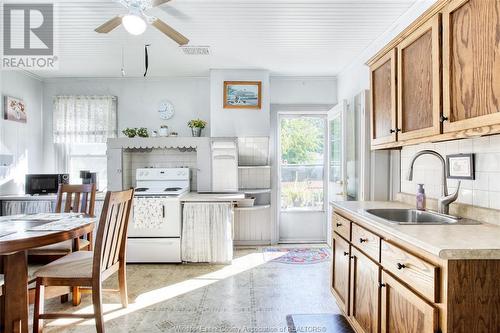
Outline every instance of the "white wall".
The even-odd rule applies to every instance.
[[[211,136],[216,137],[247,136],[268,136],[270,132],[270,91],[269,72],[266,70],[230,70],[212,69],[210,72],[210,108]],[[224,81],[262,81],[262,106],[260,110],[252,109],[223,109],[223,103]]]
[[[337,104],[337,79],[334,77],[270,77],[270,100],[271,104],[293,104],[297,105],[312,104],[324,104],[333,105]]]
[[[208,78],[173,78],[117,78],[101,79],[97,78],[87,79],[70,78],[66,79],[49,79],[44,82],[44,123],[46,128],[44,141],[46,154],[45,165],[45,171],[52,172],[55,168],[55,162],[52,137],[52,123],[53,97],[57,95],[113,95],[118,97],[118,125],[119,135],[122,136],[121,130],[127,127],[147,127],[150,131],[158,129],[162,124],[169,125],[169,130],[178,132],[180,136],[191,136],[187,123],[190,119],[199,118],[209,121],[208,127],[204,131],[203,135],[208,136],[210,132],[210,109],[209,82]],[[166,121],[159,118],[158,110],[159,102],[164,99],[170,100],[173,104],[175,109],[174,117]]]
[[[0,194],[15,194],[24,193],[24,181],[26,173],[35,173],[42,172],[43,150],[43,145],[42,140],[43,136],[42,107],[42,82],[20,71],[3,71],[1,75],[2,109],[2,116],[0,122],[0,154],[12,154],[14,158],[14,162],[12,166],[1,170],[0,177]],[[20,123],[3,119],[3,96],[6,95],[23,99],[26,105],[27,113],[27,123]]]
[[[432,143],[423,144],[414,146],[404,147],[401,152],[401,191],[410,194],[415,194],[416,190],[417,184],[422,183],[425,185],[427,197],[436,198],[441,197],[441,165],[438,159],[432,156],[422,156],[415,162],[414,171],[414,180],[411,182],[406,179],[407,173],[411,159],[416,152],[425,149],[431,149],[440,153],[443,157],[450,154],[469,153],[475,153],[475,180],[462,180],[459,195],[458,202],[476,206],[496,209],[500,209],[500,135],[459,140],[432,144]],[[450,193],[456,190],[458,181],[449,179],[448,184]]]

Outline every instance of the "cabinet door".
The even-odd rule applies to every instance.
[[[371,134],[372,146],[388,143],[395,142],[397,138],[395,129],[397,124],[396,121],[396,49],[389,52],[371,66],[370,70],[371,82]]]
[[[379,307],[380,301],[379,274],[379,266],[374,262],[359,251],[351,246],[351,295],[350,306],[351,304],[350,317],[357,332],[375,333],[379,331]]]
[[[339,307],[349,316],[349,290],[350,258],[349,243],[339,236],[336,233],[333,238],[333,247],[332,278],[332,290],[336,297]]]
[[[441,108],[440,51],[440,15],[438,15],[427,22],[403,40],[397,47],[398,53],[397,65],[398,69],[398,103],[397,107],[398,111],[398,140],[406,140],[440,134],[441,130],[440,116]]]
[[[438,325],[438,311],[435,307],[418,296],[384,271],[382,272],[381,305],[381,333],[432,333],[436,332]]]
[[[443,10],[443,108],[444,118],[443,128],[444,132],[458,131],[473,128],[500,124],[500,35],[499,31],[500,19],[500,0],[454,0]],[[490,130],[486,129],[485,134]]]

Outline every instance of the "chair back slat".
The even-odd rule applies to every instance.
[[[64,212],[67,213],[72,212],[83,213],[90,216],[94,216],[96,193],[96,184],[81,184],[76,185],[64,184],[60,184],[59,187],[57,197],[56,208],[55,212],[60,213]],[[65,201],[63,210],[63,200]]]
[[[127,203],[122,203],[117,206],[116,220],[112,230],[110,230],[111,235],[110,238],[111,240],[110,245],[107,249],[107,253],[105,253],[105,257],[106,268],[111,266],[117,261],[114,261],[115,255],[114,255],[116,250],[119,249],[119,245],[118,241],[120,232],[123,224],[118,222],[123,219],[124,208]]]
[[[93,275],[104,273],[108,269],[115,265],[119,260],[125,260],[126,243],[128,223],[133,199],[134,189],[124,191],[114,192],[107,192],[103,207],[97,232],[95,250],[94,249]]]

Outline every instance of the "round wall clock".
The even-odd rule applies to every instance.
[[[161,119],[166,120],[167,120],[173,117],[174,113],[175,113],[173,104],[169,101],[168,100],[164,100],[160,102],[158,111]]]

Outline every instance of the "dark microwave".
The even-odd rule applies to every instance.
[[[30,195],[39,194],[44,194],[57,193],[59,184],[69,184],[69,174],[27,174],[25,182],[25,193]]]

